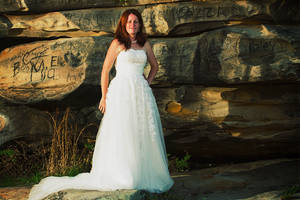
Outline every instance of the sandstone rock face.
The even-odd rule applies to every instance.
[[[24,1],[25,0],[8,0],[10,1],[1,0],[0,3],[0,8],[1,6],[0,12],[6,12],[15,11],[19,11],[23,10],[26,11],[28,10],[26,5]]]
[[[32,140],[38,136],[41,137],[51,136],[53,131],[52,124],[50,117],[47,113],[34,109],[24,106],[17,106],[1,105],[0,110],[0,146],[6,142],[16,139],[24,137]]]
[[[34,0],[10,0],[8,1],[4,0],[0,0],[0,12],[10,12],[14,11],[25,12],[46,12],[60,10],[70,10],[88,8],[109,7],[132,6],[161,3],[175,2],[179,2],[184,0],[143,0],[126,0],[122,1],[118,0],[103,0],[99,1],[95,0],[38,0],[40,1]]]
[[[185,84],[183,83],[200,84],[234,84],[273,81],[281,81],[285,82],[294,81],[299,81],[300,73],[299,69],[300,63],[300,28],[293,26],[288,27],[261,25],[259,26],[243,26],[229,27],[205,33],[195,37],[187,38],[159,40],[157,39],[153,41],[153,48],[160,65],[160,70],[156,78],[158,84],[176,83]]]
[[[194,158],[218,161],[224,161],[224,156],[228,158],[233,154],[239,159],[243,160],[243,154],[254,159],[271,153],[275,155],[287,156],[300,149],[297,145],[299,138],[300,125],[299,104],[299,85],[271,85],[248,85],[222,88],[218,87],[209,87],[182,85],[177,88],[156,88],[154,92],[156,96],[163,122],[163,126],[168,139],[168,147],[171,153],[179,150],[191,152]],[[283,145],[287,150],[282,151]],[[273,148],[278,145],[282,148]],[[242,147],[247,145],[247,149]],[[209,155],[214,152],[212,157]]]
[[[188,151],[195,160],[220,162],[266,158],[293,156],[299,154],[300,105],[300,27],[300,1],[266,0],[262,1],[246,0],[217,0],[199,1],[163,0],[159,1],[143,0],[114,1],[60,0],[42,1],[24,0],[0,1],[0,35],[1,39],[0,50],[0,139],[0,144],[13,139],[30,135],[50,134],[51,125],[44,112],[57,107],[72,107],[76,112],[80,125],[99,122],[102,116],[97,108],[101,95],[100,84],[100,74],[105,55],[121,13],[128,8],[137,8],[142,14],[147,32],[159,65],[159,70],[153,83],[152,88],[157,100],[162,119],[168,152],[172,154],[178,154]],[[145,75],[149,72],[151,66],[146,66]],[[39,122],[35,124],[36,117],[41,116]]]
[[[299,81],[300,73],[299,67],[300,63],[300,28],[292,27],[261,26],[247,27],[237,27],[227,28],[190,38],[183,38],[179,41],[175,39],[155,39],[151,40],[160,68],[154,83],[159,85],[182,84],[234,84],[258,82],[279,81],[286,82]],[[45,100],[61,99],[83,84],[98,85],[100,81],[100,67],[104,60],[105,52],[112,38],[103,36],[104,37],[86,37],[70,39],[60,39],[47,42],[37,42],[5,49],[0,55],[0,96],[10,101],[27,103]],[[145,70],[146,75],[149,71],[150,67]],[[289,29],[289,34],[284,33]]]
[[[262,2],[252,1],[189,1],[187,2],[158,4],[143,6],[143,5],[136,7],[142,14],[145,24],[146,32],[150,35],[178,35],[198,33],[226,26],[248,23],[260,24],[260,20],[268,21],[272,20],[280,21],[281,19],[288,20],[292,22],[300,22],[300,10],[300,6],[295,3],[291,5],[282,4],[281,1]],[[76,36],[97,36],[106,33],[113,33],[117,25],[119,17],[124,10],[128,9],[128,7],[122,7],[116,8],[111,8],[85,9],[80,10],[64,11],[33,15],[12,15],[4,14],[0,20],[1,36],[20,37],[29,37]],[[48,8],[58,3],[61,7],[65,2],[59,2],[54,0],[43,3],[39,2],[38,6],[44,6]],[[292,7],[294,5],[298,10],[291,11],[278,14],[279,9]],[[69,6],[76,3],[78,9],[85,6],[80,6],[80,2],[68,0]],[[96,7],[98,3],[90,2],[81,3],[86,4],[90,4]],[[153,3],[153,1],[143,1],[142,4]],[[100,1],[105,4],[110,1]],[[114,1],[119,3],[122,1]]]
[[[261,25],[252,27],[234,27],[225,29],[208,35],[206,38],[200,39],[199,44],[200,53],[199,66],[194,72],[194,76],[198,78],[198,83],[209,82],[213,83],[213,79],[218,81],[232,84],[239,83],[261,82],[270,81],[299,81],[299,77],[300,73],[299,68],[300,61],[299,44],[300,39],[299,34],[300,29],[294,26],[289,27]]]
[[[18,47],[7,49],[1,52],[0,71],[1,82],[0,85],[0,96],[12,102],[20,102],[24,103],[37,102],[43,100],[48,100],[61,99],[65,96],[73,91],[81,85],[85,79],[88,84],[88,77],[86,79],[88,63],[87,58],[93,54],[92,50],[97,51],[98,46],[94,46],[96,42],[91,38],[82,38],[78,39],[66,39],[54,40],[51,42],[40,42],[24,45]],[[102,53],[102,59],[110,38],[105,38],[98,41],[97,45],[100,45]],[[96,75],[100,74],[98,69],[95,74]]]
[[[66,191],[62,191],[52,194],[42,200],[50,200],[59,198],[61,200],[77,199],[80,200],[120,200],[118,199],[127,200],[141,200],[145,199],[145,196],[143,191],[133,190],[121,190],[109,192],[93,191],[72,190],[64,190]]]
[[[184,199],[190,200],[201,199],[217,200],[221,199],[240,200],[280,200],[283,195],[282,194],[287,185],[292,185],[298,182],[294,175],[298,172],[299,160],[278,160],[270,160],[255,162],[250,162],[238,164],[221,166],[217,167],[212,167],[186,173],[181,175],[175,176],[175,184],[170,193],[172,194],[176,194]],[[297,199],[298,195],[290,195],[296,198]],[[273,175],[277,173],[277,177]]]

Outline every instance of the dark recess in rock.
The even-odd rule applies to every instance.
[[[42,38],[24,37],[4,37],[6,38],[1,38],[0,47],[0,52],[5,49],[8,48],[13,47],[19,45],[35,42],[41,41],[45,41],[56,40],[60,38],[69,38],[67,37],[58,37]]]

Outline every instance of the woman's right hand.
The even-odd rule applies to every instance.
[[[99,107],[98,107],[100,111],[104,114],[106,107],[106,102],[104,98],[101,98],[99,105]]]

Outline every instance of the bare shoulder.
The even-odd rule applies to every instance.
[[[147,49],[151,48],[151,45],[149,41],[147,40],[144,45],[144,48]]]
[[[124,45],[119,42],[118,39],[113,39],[110,45],[110,47],[113,51],[117,53],[124,49]]]
[[[118,39],[113,39],[110,45],[110,47],[115,48],[115,49],[119,47],[120,45],[120,41],[119,43]]]
[[[147,53],[152,52],[152,48],[150,42],[147,40],[145,43],[143,48]]]

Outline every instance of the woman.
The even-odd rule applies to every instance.
[[[82,173],[74,177],[48,177],[42,180],[39,184],[34,186],[30,193],[29,199],[33,200],[40,199],[54,192],[66,189],[77,189],[98,190],[109,191],[107,190],[129,189],[145,190],[156,193],[164,192],[170,189],[174,182],[169,173],[164,140],[160,118],[155,100],[150,87],[149,87],[158,69],[158,65],[151,47],[143,31],[144,27],[141,15],[136,9],[130,9],[125,11],[120,18],[115,37],[108,50],[103,66],[101,76],[101,83],[102,97],[99,104],[99,109],[104,115],[98,131],[93,158],[92,168],[90,173]],[[115,78],[111,81],[108,88],[109,78],[109,73],[114,63],[117,71]],[[143,74],[143,70],[148,60],[151,66],[150,74],[145,78]]]

